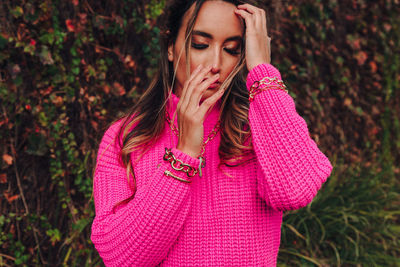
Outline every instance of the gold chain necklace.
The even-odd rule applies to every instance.
[[[199,176],[202,177],[202,171],[201,169],[205,167],[205,159],[203,155],[204,155],[205,151],[205,147],[207,143],[214,139],[220,129],[220,120],[218,120],[216,124],[212,130],[207,137],[207,139],[202,143],[201,152],[198,158],[200,161],[198,171],[199,169]],[[179,138],[179,131],[178,129],[171,120],[171,119],[167,110],[166,113],[166,119],[173,133]]]

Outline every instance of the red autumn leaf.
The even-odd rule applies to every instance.
[[[0,174],[0,183],[5,184],[3,183],[7,183],[7,175],[5,173],[1,173],[3,174]]]
[[[97,131],[98,129],[98,123],[96,121],[92,120],[90,122],[93,128]]]
[[[357,9],[357,1],[353,1],[353,9]]]
[[[69,19],[68,18],[65,22],[67,29],[69,32],[73,32],[75,31],[75,27],[72,22],[73,21]]]
[[[57,107],[61,107],[63,105],[64,101],[63,97],[59,96],[56,96],[52,101],[55,106]]]
[[[3,125],[8,123],[8,118],[5,119],[1,121],[0,122],[0,127]]]
[[[344,103],[344,104],[346,107],[351,106],[352,102],[353,101],[349,98],[345,98]]]
[[[36,45],[36,41],[33,39],[30,40],[30,45],[35,46]]]
[[[127,64],[128,67],[131,68],[135,68],[136,64],[134,60],[132,59],[131,55],[127,55],[124,60],[124,63]]]
[[[15,195],[11,196],[6,190],[3,195],[4,195],[4,196],[10,204],[12,202],[18,198],[19,198],[19,195]]]
[[[51,93],[53,89],[53,86],[50,86],[45,89],[40,91],[43,96],[45,96]]]
[[[373,86],[377,89],[382,89],[382,84],[379,82],[373,82]]]
[[[109,94],[110,92],[110,88],[107,84],[103,86],[103,90],[105,94]]]
[[[6,32],[1,32],[0,35],[1,36],[5,39],[8,39],[9,38],[9,34]]]
[[[333,44],[328,47],[332,50],[332,51],[336,53],[337,52],[339,51],[337,47]]]
[[[78,6],[79,4],[79,0],[72,0],[72,2],[74,6]]]
[[[12,165],[13,161],[13,160],[12,156],[11,156],[7,154],[3,154],[2,159],[3,157],[3,159],[8,165]]]
[[[372,61],[369,63],[371,70],[372,73],[376,73],[377,71],[377,65],[375,61]]]
[[[388,23],[384,23],[384,25],[383,25],[386,32],[389,32],[392,28],[392,26]]]
[[[356,39],[352,41],[350,42],[352,43],[350,43],[353,49],[355,50],[359,50],[361,47],[361,41],[358,37],[358,39]]]
[[[371,112],[373,115],[377,115],[381,114],[381,112],[377,106],[373,106],[372,105]]]
[[[95,52],[98,53],[102,54],[103,52],[100,48],[99,46],[95,46]]]
[[[369,130],[368,132],[369,136],[376,136],[379,132],[378,126],[377,128],[376,126],[370,129]]]
[[[362,65],[364,64],[368,57],[369,56],[365,53],[367,52],[361,51],[359,52],[355,55],[356,60],[357,58],[358,65]]]
[[[117,95],[122,96],[126,94],[125,88],[119,83],[118,82],[114,82],[113,85],[114,89],[115,87],[116,93]]]
[[[80,24],[84,25],[85,24],[87,23],[87,14],[85,13],[79,13],[78,15],[80,19]]]

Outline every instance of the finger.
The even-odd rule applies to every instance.
[[[267,15],[265,11],[263,9],[264,13],[262,17],[262,22],[263,28],[267,34],[268,35]]]
[[[265,11],[266,10],[261,9],[261,15],[260,19],[261,17],[260,23],[261,21],[261,28],[266,34],[268,37],[267,19],[267,15]]]
[[[212,67],[213,66],[208,66],[204,68],[195,75],[194,76],[190,83],[195,86],[201,83],[209,72],[211,71]]]
[[[188,91],[190,91],[190,86],[197,74],[198,75],[204,68],[201,63],[191,74],[187,80],[186,80],[182,89],[181,95],[179,103],[178,103],[180,107],[184,105],[187,101],[186,102]]]
[[[201,89],[201,84],[205,78],[207,74],[211,71],[211,66],[202,69],[195,75],[194,75],[192,80],[190,82],[185,99],[185,104],[190,105],[191,101],[191,99],[196,98],[200,95]],[[197,108],[199,103],[199,102],[195,103],[194,103],[190,106],[193,108]]]
[[[201,63],[192,73],[185,83],[184,82],[184,86],[183,86],[180,98],[180,100],[185,99],[185,96],[187,92],[186,88],[191,81],[196,74],[197,76],[197,74],[203,67]]]
[[[186,84],[184,88],[185,92],[184,98],[182,99],[182,103],[181,108],[184,113],[187,109],[189,104],[190,99],[194,93],[197,94],[197,89],[196,89],[203,80],[212,67],[208,66],[209,67],[202,68],[196,73],[193,75],[191,75],[190,79],[186,82],[184,83]]]
[[[246,10],[237,9],[236,8],[235,13],[241,17],[245,20],[246,29],[250,29],[254,27],[253,25],[254,23],[252,18],[252,14],[246,11]]]
[[[257,10],[258,8],[249,4],[245,3],[247,4],[242,4],[237,6],[238,10],[239,9],[245,10],[252,14],[257,12]]]
[[[215,82],[219,80],[220,75],[218,73],[201,82],[195,89],[190,99],[189,105],[192,105],[192,107],[196,106],[197,107],[204,93],[209,87],[209,86]]]
[[[265,10],[261,9],[259,9],[259,17],[260,29],[264,30],[267,34],[267,25],[266,14]]]
[[[254,20],[254,24],[259,27],[261,27],[258,29],[265,29],[266,21],[266,15],[264,10],[260,8],[258,8],[249,4],[245,4],[241,5],[238,5],[237,8],[241,10],[247,11],[249,13],[253,15],[252,18]]]
[[[224,91],[223,89],[219,89],[219,90],[209,97],[203,101],[199,108],[198,112],[198,116],[202,117],[204,119],[206,115],[206,114],[210,109],[210,108],[214,106],[217,101],[223,96]]]

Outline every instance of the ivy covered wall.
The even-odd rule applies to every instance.
[[[90,240],[90,225],[94,215],[92,196],[92,175],[98,143],[106,127],[134,103],[148,84],[157,64],[159,28],[156,23],[163,10],[164,1],[124,0],[117,1],[91,0],[2,0],[0,6],[0,266],[37,265],[97,266],[102,264]],[[272,63],[279,68],[291,94],[295,98],[297,110],[307,121],[312,137],[335,165],[334,173],[314,202],[305,209],[285,214],[279,263],[283,266],[357,266],[395,266],[399,264],[400,246],[399,212],[400,140],[400,44],[400,3],[396,0],[365,1],[321,0],[279,1],[257,1],[267,9],[272,45]]]

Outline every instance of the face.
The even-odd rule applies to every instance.
[[[201,64],[203,67],[212,66],[212,70],[205,78],[211,77],[214,74],[219,73],[219,78],[218,82],[209,87],[202,97],[205,99],[217,91],[220,85],[228,76],[232,71],[238,62],[240,57],[244,26],[240,18],[234,12],[236,5],[222,1],[206,1],[201,7],[194,25],[192,36],[192,42],[190,52],[190,74]],[[168,48],[168,57],[169,61],[173,62],[174,69],[176,69],[176,78],[173,90],[177,97],[181,95],[184,83],[188,78],[186,68],[185,41],[185,33],[188,21],[194,9],[194,4],[186,13],[184,17],[175,43]]]

